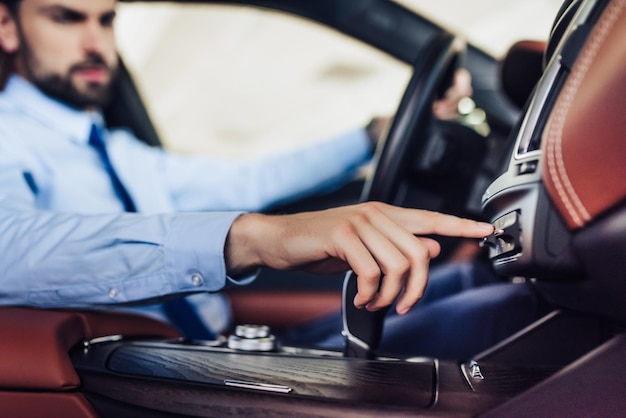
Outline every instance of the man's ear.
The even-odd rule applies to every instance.
[[[0,46],[4,52],[10,54],[16,52],[19,47],[19,38],[16,23],[12,14],[5,4],[0,4]]]

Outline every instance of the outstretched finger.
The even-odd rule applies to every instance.
[[[408,210],[386,205],[383,209],[391,219],[412,233],[419,235],[432,234],[470,238],[481,238],[490,234],[494,231],[491,224],[445,214],[416,209],[412,210]]]

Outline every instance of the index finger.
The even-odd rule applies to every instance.
[[[412,233],[417,235],[430,234],[471,238],[481,238],[493,233],[493,227],[491,224],[436,212],[414,209],[406,209],[395,207],[389,207],[390,211],[388,215],[398,223]]]

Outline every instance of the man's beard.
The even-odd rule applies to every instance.
[[[54,74],[37,77],[32,77],[32,82],[42,91],[47,95],[74,107],[81,109],[92,107],[102,107],[109,103],[111,92],[111,84],[115,73],[111,72],[111,79],[107,82],[102,84],[98,83],[87,83],[86,88],[82,91],[78,90],[71,80],[72,75],[77,71],[87,68],[93,68],[94,64],[92,60],[88,61],[72,66],[65,77],[58,74]]]
[[[82,62],[72,65],[65,75],[59,74],[38,74],[36,57],[29,45],[22,36],[19,53],[25,71],[30,81],[47,95],[78,109],[84,109],[94,107],[102,107],[109,103],[111,94],[111,86],[117,75],[117,67],[110,68],[100,54],[91,54]],[[87,69],[107,69],[110,73],[110,79],[105,83],[87,83],[86,88],[82,91],[77,88],[72,81],[72,77],[76,72]]]

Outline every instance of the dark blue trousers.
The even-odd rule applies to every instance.
[[[432,268],[425,295],[407,315],[399,316],[392,307],[387,316],[379,353],[400,356],[426,356],[444,359],[467,359],[502,340],[550,312],[551,308],[534,289],[531,283],[514,283],[504,282],[494,274],[486,264],[477,263],[462,263]],[[299,327],[279,336],[285,345],[289,344],[341,350],[343,345],[341,313],[337,313],[321,320]]]

